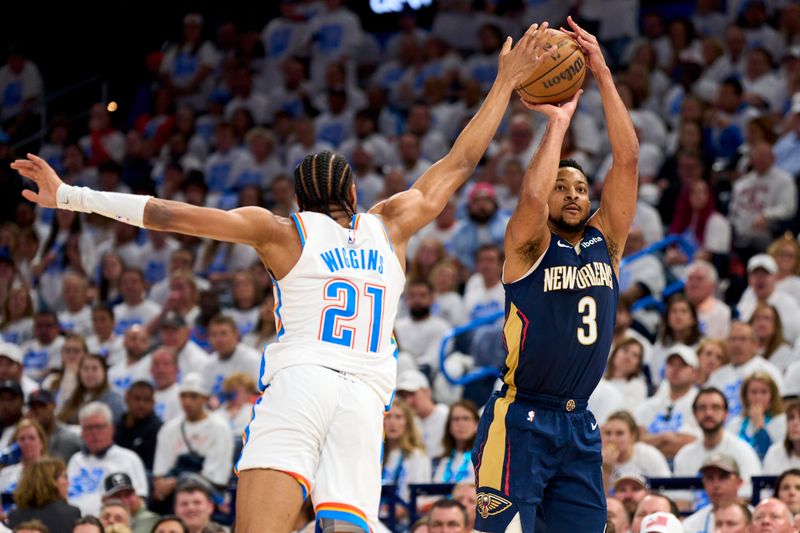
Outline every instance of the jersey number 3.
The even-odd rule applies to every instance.
[[[597,339],[597,308],[595,299],[590,296],[585,296],[578,301],[578,312],[582,319],[583,325],[577,328],[577,339],[583,345],[592,345]]]
[[[382,318],[384,307],[385,287],[365,282],[362,288],[349,281],[338,279],[329,281],[325,286],[323,292],[323,297],[326,302],[330,302],[322,311],[319,334],[319,340],[355,349],[365,349],[369,352],[378,352],[381,336]],[[367,330],[365,347],[356,346],[356,335],[366,324],[358,313],[363,303],[369,308],[369,322]]]

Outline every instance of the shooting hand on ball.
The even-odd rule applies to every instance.
[[[606,63],[599,44],[597,38],[582,28],[569,16],[567,21],[573,32],[561,27],[562,31],[577,41],[581,48],[586,58],[588,67],[594,74],[603,69],[607,68]]]
[[[584,90],[579,89],[570,99],[559,104],[534,104],[527,101],[523,98],[520,98],[521,102],[529,109],[542,113],[550,119],[562,119],[569,123],[577,107],[578,101]]]

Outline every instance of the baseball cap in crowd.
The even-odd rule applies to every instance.
[[[210,395],[210,392],[206,386],[202,375],[198,373],[190,373],[185,375],[179,385],[179,394],[190,393],[198,394],[206,397]]]
[[[10,391],[14,393],[21,398],[23,398],[24,394],[21,387],[19,382],[15,380],[8,379],[0,381],[0,392],[6,391]]]
[[[793,379],[791,380],[785,380],[789,382],[787,383],[785,382],[783,387],[782,394],[782,400],[792,400],[800,397],[800,380]]]
[[[771,274],[776,274],[778,271],[778,267],[774,258],[767,254],[757,254],[750,258],[747,264],[747,272],[750,273],[759,268],[764,270]]]
[[[642,522],[639,533],[684,533],[683,525],[674,514],[663,512],[656,512],[645,517]]]
[[[187,325],[185,320],[181,314],[176,311],[168,311],[165,315],[160,324],[161,327],[181,328]]]
[[[647,480],[639,471],[627,469],[629,470],[621,470],[616,473],[615,474],[612,479],[612,487],[616,489],[619,484],[624,481],[631,481],[639,485],[643,488],[647,488]]]
[[[131,478],[128,474],[121,472],[117,472],[108,475],[104,481],[104,492],[103,497],[106,498],[110,497],[119,492],[125,490],[135,490],[133,486]]]
[[[398,377],[396,387],[398,391],[416,392],[417,390],[430,388],[430,384],[426,376],[421,372],[417,370],[410,370],[401,373]]]
[[[490,183],[482,182],[478,182],[472,186],[469,192],[468,200],[472,200],[479,197],[485,197],[496,201],[496,192],[494,188]]]
[[[700,469],[701,474],[705,469],[715,468],[731,474],[739,475],[739,468],[735,459],[727,454],[715,453],[706,458],[703,462]]]
[[[23,357],[21,349],[17,345],[10,343],[0,341],[0,357],[5,357],[18,364],[23,364]]]
[[[27,403],[29,406],[35,403],[43,404],[47,405],[56,402],[51,392],[45,389],[39,389],[30,393]]]
[[[670,357],[674,355],[679,357],[689,366],[693,368],[699,368],[699,360],[695,350],[684,344],[680,343],[672,346],[667,352],[667,362]]]

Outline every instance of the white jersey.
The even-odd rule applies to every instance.
[[[400,297],[405,283],[405,276],[381,220],[376,215],[364,214],[355,215],[349,228],[343,227],[326,215],[312,212],[304,212],[291,215],[300,235],[303,248],[299,259],[287,276],[274,282],[276,327],[279,341],[265,348],[261,386],[266,386],[278,370],[289,366],[309,364],[318,365],[357,376],[376,391],[386,405],[390,402],[396,379],[396,347],[392,335]]]

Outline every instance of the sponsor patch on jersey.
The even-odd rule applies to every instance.
[[[511,502],[495,494],[481,492],[477,494],[477,510],[481,517],[485,519],[489,517],[502,513],[511,507]]]
[[[597,243],[603,242],[602,238],[598,236],[596,236],[587,241],[583,242],[580,243],[583,248],[587,248]]]

